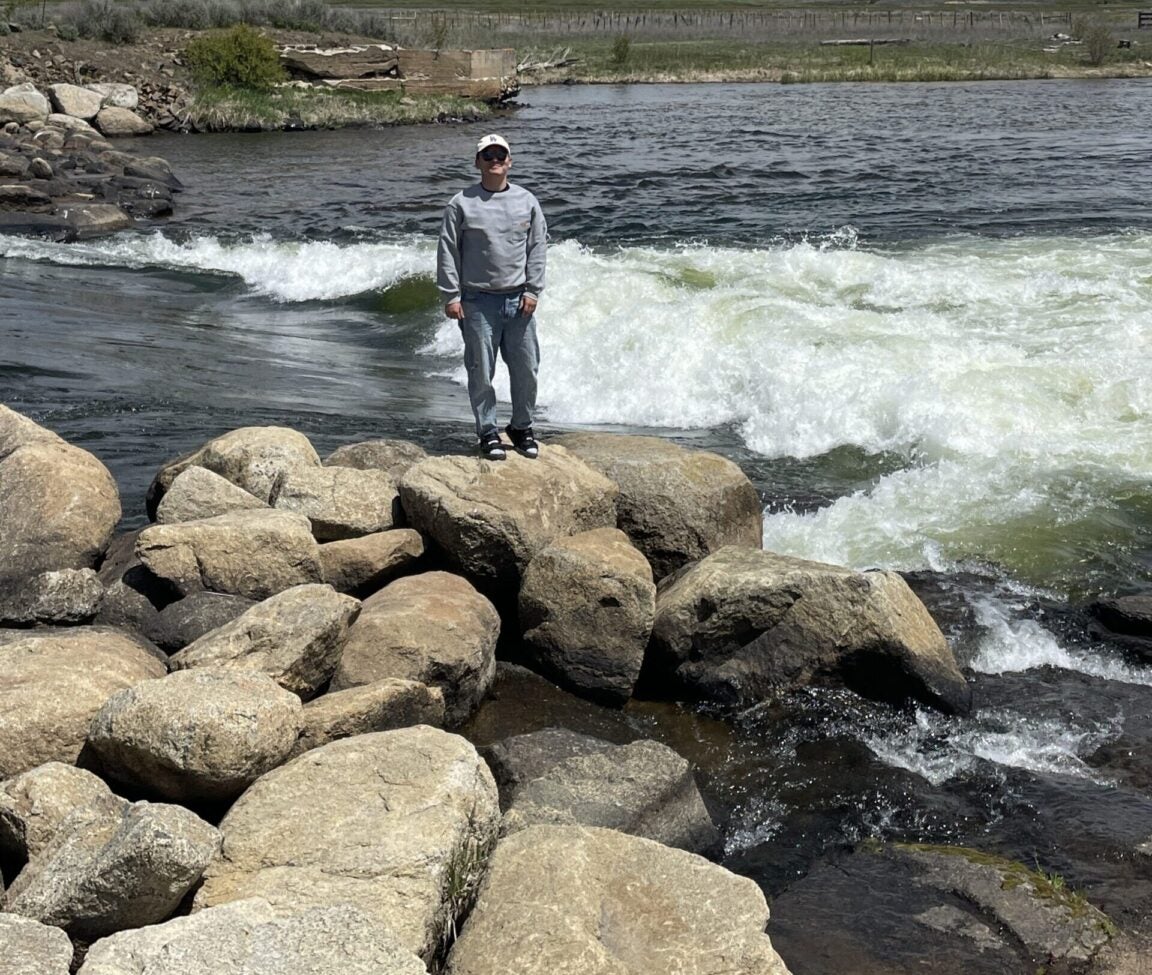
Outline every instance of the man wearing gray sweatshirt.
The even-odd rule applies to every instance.
[[[479,139],[474,163],[481,175],[481,181],[456,194],[445,208],[437,253],[437,286],[444,300],[445,316],[458,321],[464,341],[468,388],[481,455],[495,461],[506,457],[497,422],[496,399],[492,384],[498,350],[509,370],[512,406],[511,423],[505,428],[514,447],[523,455],[534,459],[539,452],[532,428],[536,400],[539,353],[534,314],[545,281],[546,223],[535,195],[507,180],[512,163],[510,147],[503,137],[493,134]]]

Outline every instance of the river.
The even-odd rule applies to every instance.
[[[537,193],[550,222],[549,284],[540,308],[542,432],[589,428],[648,433],[719,451],[741,464],[765,499],[765,548],[815,559],[906,572],[948,631],[973,683],[977,711],[968,719],[890,710],[816,691],[734,720],[640,709],[621,719],[680,741],[699,763],[709,799],[726,821],[726,862],[780,896],[830,848],[871,836],[972,843],[1058,873],[1128,926],[1152,928],[1152,873],[1134,848],[1152,836],[1152,667],[1091,635],[1083,605],[1099,594],[1144,591],[1152,582],[1152,208],[1148,207],[1149,81],[951,84],[628,86],[529,88],[519,108],[493,124],[514,146],[513,178]],[[97,454],[119,479],[129,528],[144,523],[143,490],[163,461],[237,425],[282,423],[307,432],[322,453],[342,443],[381,436],[411,438],[434,450],[464,451],[471,435],[457,332],[441,317],[431,275],[439,213],[449,195],[472,179],[471,152],[482,127],[443,125],[384,130],[152,138],[143,149],[167,158],[186,185],[173,220],[114,238],[69,246],[0,236],[0,400]],[[803,925],[782,936],[781,953],[804,952]]]

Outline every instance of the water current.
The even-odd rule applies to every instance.
[[[593,715],[570,701],[539,713],[618,737],[662,736],[698,762],[709,801],[725,824],[725,862],[780,895],[827,850],[871,836],[971,843],[1059,873],[1130,927],[1152,927],[1152,864],[1134,850],[1152,836],[1152,667],[1093,634],[1082,606],[1096,595],[1140,591],[1152,582],[1152,213],[1147,204],[1152,119],[1145,80],[961,85],[572,87],[528,90],[522,106],[494,123],[514,144],[514,178],[538,194],[550,223],[549,284],[540,309],[542,432],[586,427],[647,433],[722,452],[742,465],[765,499],[765,548],[815,559],[905,572],[948,632],[973,684],[977,709],[968,719],[886,709],[839,692],[813,690],[733,718],[638,703],[621,716]],[[439,125],[390,130],[153,138],[145,149],[167,158],[187,185],[174,219],[126,236],[68,245],[0,236],[0,400],[98,454],[119,478],[129,527],[143,524],[143,492],[159,464],[234,426],[280,422],[305,431],[321,451],[373,436],[405,436],[438,451],[467,450],[470,426],[456,331],[441,317],[431,275],[439,213],[448,196],[469,181],[476,126]],[[804,933],[793,927],[781,939],[803,954]]]

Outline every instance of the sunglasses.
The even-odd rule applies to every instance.
[[[494,161],[504,162],[508,157],[508,151],[502,148],[496,148],[494,149],[486,149],[480,152],[480,158],[485,161],[489,162]]]

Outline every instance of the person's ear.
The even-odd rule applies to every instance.
[[[479,154],[478,152],[474,158],[474,166],[477,170],[481,170],[481,163]]]

